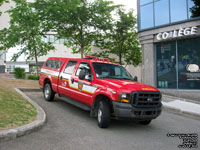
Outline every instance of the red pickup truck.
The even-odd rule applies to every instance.
[[[39,83],[43,89],[44,99],[48,101],[53,101],[56,92],[60,98],[67,102],[86,110],[90,111],[90,115],[93,117],[97,117],[97,122],[99,127],[104,128],[108,127],[112,117],[118,120],[134,120],[142,124],[146,125],[150,123],[152,119],[157,118],[161,113],[162,104],[161,103],[161,94],[159,90],[151,86],[140,83],[127,72],[125,68],[117,64],[111,62],[107,59],[101,59],[97,57],[88,56],[83,59],[50,57],[43,65],[41,70]]]

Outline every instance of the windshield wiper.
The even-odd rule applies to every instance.
[[[99,77],[99,79],[119,79],[121,78],[110,76],[107,76],[103,77]]]
[[[128,78],[123,78],[111,76],[108,76],[104,77],[99,77],[99,79],[114,79],[125,80],[136,81],[134,79]]]
[[[125,80],[136,81],[134,79],[128,78],[117,78],[121,80]]]

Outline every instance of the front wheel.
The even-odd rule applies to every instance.
[[[151,123],[151,120],[147,120],[145,121],[140,121],[139,123],[143,125],[147,125]]]
[[[101,128],[107,128],[109,126],[110,122],[110,106],[108,102],[106,101],[100,101],[98,109],[97,120],[98,126]]]
[[[43,94],[46,101],[53,101],[54,100],[55,92],[53,91],[51,86],[50,83],[46,83],[43,90]]]

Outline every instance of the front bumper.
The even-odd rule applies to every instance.
[[[138,121],[151,120],[156,118],[161,114],[162,108],[162,103],[159,107],[147,108],[143,108],[133,107],[131,104],[118,102],[112,101],[115,117],[118,120],[134,120]]]

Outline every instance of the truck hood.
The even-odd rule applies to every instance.
[[[107,88],[111,88],[116,90],[120,90],[122,92],[127,92],[129,93],[133,91],[158,91],[159,93],[159,90],[153,87],[139,82],[127,80],[110,79],[104,79],[100,81],[103,82],[101,83],[107,87]]]

